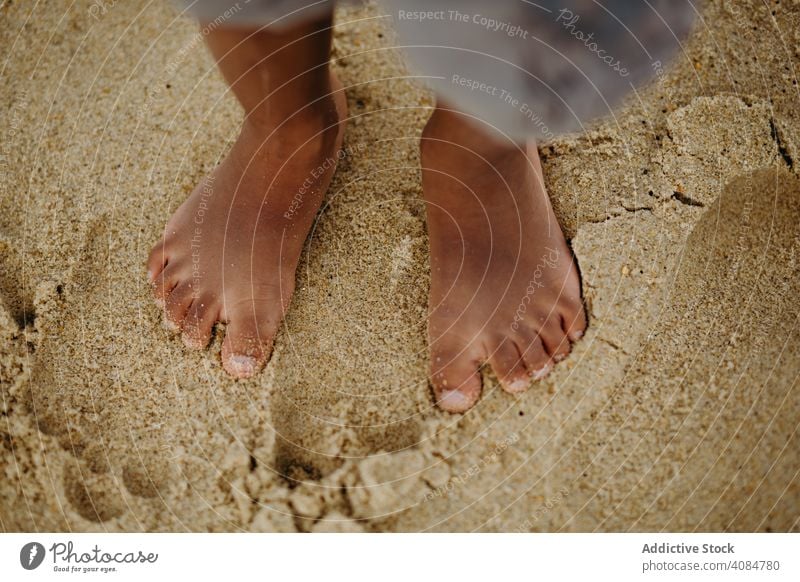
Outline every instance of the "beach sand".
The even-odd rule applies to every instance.
[[[82,2],[4,3],[2,11],[0,218],[0,530],[75,531],[800,531],[800,276],[800,96],[796,76],[800,55],[800,2],[710,1],[684,55],[663,77],[589,132],[540,144],[547,185],[580,267],[590,326],[586,336],[548,378],[516,398],[500,390],[490,370],[484,374],[484,396],[472,412],[455,417],[434,408],[426,378],[427,241],[420,185],[418,137],[434,101],[404,64],[385,15],[375,6],[339,10],[333,58],[350,102],[347,148],[297,274],[297,292],[266,371],[249,381],[232,381],[220,367],[220,329],[209,351],[192,352],[162,327],[145,280],[144,261],[169,215],[227,151],[242,118],[193,24],[165,2]]]

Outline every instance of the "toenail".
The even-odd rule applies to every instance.
[[[554,356],[554,361],[556,362],[560,362],[564,360],[567,357],[566,354],[558,354]]]
[[[460,390],[452,390],[448,391],[442,391],[439,406],[444,409],[450,411],[462,411],[467,409],[470,405],[470,401]]]
[[[176,332],[180,329],[178,325],[177,325],[168,318],[164,317],[162,320],[163,325],[165,329],[171,332]]]
[[[577,340],[583,337],[584,332],[582,331],[577,331],[573,333],[573,337]]]
[[[525,379],[520,378],[506,384],[507,391],[514,393],[525,391],[528,387],[529,381]]]
[[[234,374],[245,377],[253,375],[256,371],[256,361],[253,357],[241,355],[232,355],[228,361],[228,366]]]
[[[552,367],[548,364],[539,370],[532,373],[532,378],[535,380],[540,380],[549,374]]]

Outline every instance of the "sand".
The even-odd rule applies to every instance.
[[[462,417],[434,409],[426,380],[425,320],[428,271],[417,140],[434,100],[405,68],[386,19],[375,5],[338,12],[334,65],[346,86],[352,118],[345,137],[351,153],[340,166],[298,272],[298,290],[267,370],[252,381],[234,382],[221,370],[218,337],[206,352],[192,352],[163,329],[144,278],[144,260],[169,215],[225,152],[236,133],[240,114],[191,22],[178,17],[168,2],[110,2],[103,13],[86,1],[5,4],[2,13],[0,216],[0,530],[62,531],[800,531],[800,326],[800,167],[800,97],[796,77],[800,54],[800,2],[710,1],[680,63],[588,133],[540,144],[548,188],[579,263],[591,324],[586,337],[548,379],[517,398],[502,392],[488,370],[481,404]]]

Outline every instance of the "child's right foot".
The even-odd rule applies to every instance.
[[[233,376],[243,378],[251,376],[261,369],[269,357],[273,341],[294,290],[295,272],[304,242],[332,177],[342,141],[346,108],[345,94],[335,78],[327,95],[310,105],[301,104],[287,117],[271,119],[263,115],[258,122],[245,121],[239,137],[226,158],[194,191],[169,220],[162,239],[152,249],[148,262],[148,272],[158,304],[164,309],[165,324],[181,332],[186,345],[200,349],[208,345],[215,322],[228,324],[222,350],[223,367]]]

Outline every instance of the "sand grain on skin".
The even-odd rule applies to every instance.
[[[586,337],[548,379],[518,397],[508,396],[486,372],[483,399],[467,416],[450,416],[433,408],[426,377],[427,243],[420,185],[418,138],[434,100],[408,72],[377,6],[339,10],[333,58],[351,108],[343,158],[298,272],[297,292],[268,369],[253,380],[235,383],[220,368],[221,328],[208,352],[192,352],[162,327],[145,280],[143,262],[169,215],[225,153],[236,134],[241,115],[193,26],[166,3],[119,2],[95,20],[86,1],[42,6],[17,2],[3,7],[0,43],[8,59],[2,71],[0,125],[8,130],[0,170],[0,472],[0,528],[6,531],[386,531],[797,530],[800,502],[798,474],[800,233],[800,97],[796,81],[800,5],[710,1],[703,15],[705,24],[674,68],[616,115],[582,134],[539,145],[548,187],[578,261],[591,322]]]

